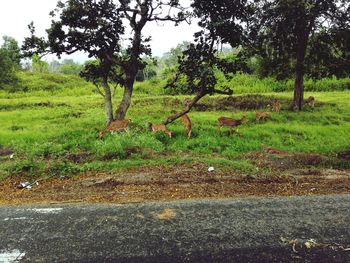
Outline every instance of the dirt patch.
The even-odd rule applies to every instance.
[[[76,164],[83,163],[88,161],[92,159],[93,158],[93,154],[89,152],[79,152],[81,153],[72,154],[68,154],[64,157],[68,160]]]
[[[210,98],[206,100],[195,105],[194,108],[198,111],[229,111],[237,109],[242,110],[249,110],[268,109],[273,102],[277,99],[282,105],[282,108],[287,108],[290,103],[290,100],[283,98],[277,98],[272,96],[252,95],[245,96],[233,96],[214,98]]]
[[[257,166],[261,168],[266,167],[276,170],[281,171],[294,170],[300,168],[306,168],[314,166],[319,166],[325,163],[328,158],[317,154],[295,153],[291,153],[282,150],[265,147],[262,151],[253,152],[248,154],[247,157],[255,162]]]
[[[43,180],[37,185],[33,185],[33,189],[17,189],[18,184],[29,179],[22,177],[12,177],[0,183],[0,204],[7,204],[81,202],[96,203],[100,202],[111,203],[134,203],[154,201],[162,201],[209,198],[225,198],[255,196],[280,196],[303,195],[338,194],[350,193],[350,170],[324,170],[317,172],[313,170],[299,170],[289,174],[265,174],[249,175],[239,174],[234,171],[226,171],[218,169],[210,173],[204,165],[194,164],[190,167],[186,166],[174,167],[151,167],[135,169],[126,173],[115,173],[83,174],[70,178],[58,178]],[[172,217],[170,211],[159,212],[161,218]]]
[[[12,155],[13,153],[14,155],[14,151],[13,151],[9,148],[4,147],[0,146],[0,157],[8,157]]]
[[[151,98],[135,99],[135,101],[133,103],[134,106],[145,106],[154,105],[160,102],[161,100],[162,105],[166,107],[176,107],[183,106],[183,102],[179,99],[174,97],[166,97],[161,99],[157,98]]]
[[[176,218],[176,214],[175,210],[171,209],[163,209],[165,210],[160,213],[156,214],[153,215],[155,219],[162,220],[170,220]]]
[[[350,161],[350,150],[348,150],[340,152],[337,154],[338,158],[345,160]]]

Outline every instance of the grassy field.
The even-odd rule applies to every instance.
[[[193,138],[187,141],[184,128],[179,121],[169,126],[175,136],[171,140],[162,134],[151,134],[147,129],[147,122],[159,123],[170,114],[183,108],[181,102],[186,96],[155,95],[160,91],[146,92],[142,84],[137,84],[132,106],[127,117],[133,119],[129,132],[109,135],[102,140],[97,140],[96,135],[104,126],[104,109],[102,97],[95,93],[92,86],[76,79],[73,84],[79,88],[69,86],[69,79],[62,83],[64,89],[36,89],[42,80],[38,79],[37,84],[30,86],[27,93],[0,93],[0,152],[14,152],[13,159],[6,154],[0,155],[0,179],[16,174],[20,174],[32,177],[53,176],[64,176],[87,171],[113,171],[147,165],[163,165],[190,164],[197,162],[249,173],[256,173],[256,166],[246,155],[267,147],[295,153],[317,153],[328,157],[333,160],[338,152],[350,149],[350,91],[307,92],[306,96],[313,95],[316,99],[316,108],[307,108],[300,113],[287,110],[292,94],[291,92],[272,93],[270,88],[266,87],[263,95],[247,95],[257,91],[254,89],[243,92],[236,98],[227,98],[218,96],[206,97],[190,115],[193,123]],[[239,118],[245,114],[250,120],[238,129],[241,136],[228,134],[225,128],[222,133],[218,133],[216,121],[218,117],[223,116]],[[256,122],[255,111],[269,111],[267,106],[273,98],[278,98],[284,107],[280,113],[271,113],[271,118],[265,122]],[[349,162],[330,161],[323,165],[330,166],[349,167]],[[121,90],[114,100],[120,101]]]

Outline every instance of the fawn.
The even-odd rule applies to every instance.
[[[237,127],[241,125],[247,121],[246,115],[245,117],[244,115],[241,119],[237,120],[232,118],[224,117],[219,117],[218,120],[218,127],[220,131],[223,126],[229,126],[230,128],[230,133],[232,133],[232,128]]]
[[[281,104],[278,100],[274,100],[272,103],[271,108],[272,111],[276,112],[280,112],[281,108]]]
[[[264,121],[268,118],[270,117],[269,114],[270,113],[264,112],[256,112],[255,115],[257,121]]]
[[[102,138],[105,134],[109,132],[113,133],[114,132],[124,130],[125,132],[128,128],[128,126],[131,121],[130,119],[127,120],[123,119],[125,120],[120,120],[112,121],[104,130],[99,133],[97,137],[98,139],[102,139]]]
[[[172,137],[172,133],[171,131],[167,129],[166,125],[162,124],[156,124],[148,123],[148,126],[150,130],[154,133],[158,132],[159,131],[163,132],[169,136],[171,139]]]
[[[311,107],[313,108],[315,103],[315,98],[313,96],[309,96],[307,100],[306,99],[306,104]]]
[[[181,116],[182,122],[186,129],[187,140],[188,139],[190,139],[192,130],[192,123],[188,115],[186,114],[185,114]]]

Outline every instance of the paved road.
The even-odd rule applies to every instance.
[[[0,207],[0,261],[7,262],[350,262],[350,252],[345,249],[350,247],[350,195],[343,196],[248,199],[161,203],[129,205],[83,205]],[[312,246],[317,244],[316,248],[306,249],[304,243],[311,239],[308,244]]]

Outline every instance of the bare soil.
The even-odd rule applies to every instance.
[[[133,203],[155,201],[165,201],[185,199],[220,198],[258,196],[283,196],[337,194],[350,193],[350,170],[300,169],[289,170],[287,174],[273,174],[249,175],[239,174],[234,171],[215,170],[214,172],[208,172],[206,167],[201,164],[195,164],[191,167],[150,167],[137,169],[121,173],[106,173],[82,174],[69,178],[56,178],[43,180],[33,185],[31,189],[18,189],[19,183],[25,181],[25,177],[12,177],[0,183],[0,204],[52,203],[69,203],[80,202],[95,203],[99,202],[112,203]]]

